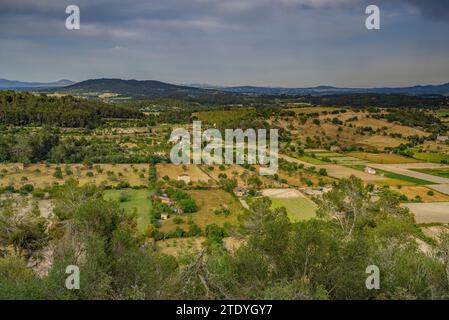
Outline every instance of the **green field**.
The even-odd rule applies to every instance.
[[[432,175],[440,177],[449,178],[449,168],[445,169],[411,169],[414,171],[418,172]]]
[[[214,124],[221,125],[241,119],[248,115],[253,111],[250,109],[235,109],[233,110],[226,110],[208,111],[200,112],[193,114],[201,121],[210,124]]]
[[[314,153],[317,158],[321,158],[328,157],[328,158],[335,157],[344,157],[344,155],[338,153],[332,152],[316,152]]]
[[[436,183],[412,177],[399,174],[391,172],[384,171],[380,170],[377,170],[379,174],[382,174],[387,178],[393,179],[400,180],[418,185],[431,185]]]
[[[417,161],[416,160],[398,155],[394,154],[377,153],[357,152],[351,152],[346,154],[348,155],[348,156],[357,158],[371,162],[375,163],[384,164],[393,164],[410,163],[414,163]]]
[[[139,231],[144,232],[150,223],[150,211],[152,208],[152,203],[149,198],[150,192],[146,189],[133,190],[135,189],[124,189],[120,190],[105,190],[105,199],[109,200],[113,200],[119,202],[120,207],[131,213],[136,209],[137,215],[137,222]],[[119,201],[121,194],[126,194],[128,197],[127,201],[123,202]]]
[[[330,163],[320,160],[320,159],[309,156],[297,156],[294,158],[296,158],[302,161],[312,164],[317,165],[321,165],[328,164]]]
[[[377,173],[378,174],[382,175],[387,178],[397,180],[399,180],[417,185],[432,185],[436,183],[408,176],[391,172],[386,171],[378,169],[376,169]],[[347,166],[349,167],[360,171],[364,171],[366,166],[362,165],[354,165],[352,166]]]
[[[297,197],[293,198],[270,198],[272,202],[272,207],[275,208],[284,207],[287,209],[287,213],[289,218],[292,222],[297,222],[303,220],[314,218],[316,216],[317,206],[314,202],[307,198],[303,197]]]
[[[449,117],[449,109],[442,109],[438,110],[435,112],[438,117]]]
[[[449,155],[448,155],[437,153],[429,152],[431,153],[424,153],[416,152],[418,153],[414,153],[413,157],[416,159],[421,160],[427,162],[438,163],[442,163],[442,161],[449,161]]]

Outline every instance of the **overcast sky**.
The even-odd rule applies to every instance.
[[[154,79],[176,83],[202,83],[226,85],[255,85],[299,87],[321,85],[329,85],[359,87],[364,86],[402,86],[420,84],[449,82],[449,0],[439,0],[217,0],[0,0],[0,78],[27,81],[52,81],[62,79],[78,81],[93,78]],[[381,31],[370,31],[365,28],[365,9],[368,4],[377,4],[381,10]],[[65,27],[65,7],[70,4],[77,4],[81,11],[81,30],[68,31]]]

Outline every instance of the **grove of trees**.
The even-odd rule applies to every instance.
[[[84,99],[79,99],[72,96],[66,96],[58,97],[41,94],[37,95],[25,92],[5,91],[0,91],[0,123],[19,126],[32,125],[36,126],[49,125],[63,127],[83,127],[92,128],[101,124],[104,118],[142,118],[143,114],[135,108],[111,105],[97,101],[92,101]]]

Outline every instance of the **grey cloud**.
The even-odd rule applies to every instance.
[[[418,8],[424,16],[436,19],[445,20],[449,23],[449,1],[445,0],[403,0],[404,2],[409,4]]]
[[[77,80],[96,77],[151,78],[175,82],[210,82],[218,84],[243,84],[305,86],[314,84],[363,85],[410,84],[426,81],[441,81],[449,74],[449,49],[440,41],[448,33],[449,23],[437,28],[432,24],[432,17],[443,17],[448,11],[446,1],[390,0],[166,0],[37,0],[0,0],[0,76],[28,80],[54,80],[61,77]],[[364,6],[376,1],[387,12],[405,12],[399,22],[385,15],[385,29],[378,33],[369,33],[364,27]],[[64,29],[65,6],[76,3],[81,9],[81,31],[71,32]],[[404,30],[404,19],[433,31],[430,35],[419,30]],[[415,13],[409,14],[405,8],[414,8]]]

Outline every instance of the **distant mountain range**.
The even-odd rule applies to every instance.
[[[68,86],[74,84],[74,82],[69,80],[61,80],[54,82],[47,83],[37,82],[27,82],[11,80],[4,79],[0,79],[0,89],[13,89],[34,88],[52,88],[63,87]]]
[[[438,85],[421,85],[409,87],[403,87],[393,88],[389,87],[375,88],[342,88],[330,86],[323,86],[300,88],[270,87],[246,86],[227,87],[225,86],[215,86],[204,84],[180,85],[172,84],[154,80],[146,80],[100,79],[92,79],[76,83],[69,80],[62,80],[50,83],[12,81],[3,79],[0,79],[0,89],[5,89],[10,88],[15,89],[34,88],[40,90],[52,90],[60,92],[85,93],[101,93],[110,92],[122,95],[141,98],[148,97],[191,96],[195,96],[224,93],[237,94],[264,95],[313,95],[317,96],[341,94],[364,93],[394,94],[417,95],[440,95],[449,96],[449,83]]]
[[[377,88],[341,88],[330,86],[321,86],[305,88],[293,88],[271,87],[240,86],[238,87],[215,87],[216,90],[219,90],[232,93],[249,94],[262,95],[327,95],[340,94],[363,93],[395,94],[418,95],[442,95],[449,96],[449,83],[441,85],[431,85],[393,88],[389,87]]]
[[[212,86],[203,84],[183,85],[176,85],[153,80],[140,81],[136,80],[108,79],[93,79],[74,84],[60,89],[64,91],[87,92],[112,92],[125,95],[136,96],[145,96],[149,97],[156,96],[193,95],[224,93],[266,95],[330,95],[335,94],[368,93],[400,94],[417,95],[444,95],[449,96],[449,83],[441,85],[433,85],[393,88],[386,87],[382,88],[341,88],[330,86],[321,86],[305,88],[262,87],[250,86],[229,87],[221,86]]]

